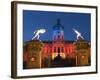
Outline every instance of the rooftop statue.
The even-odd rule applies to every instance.
[[[39,40],[40,36],[40,34],[42,34],[46,32],[46,30],[44,29],[39,29],[34,31],[34,35],[32,39],[32,40],[36,39]]]
[[[76,37],[78,41],[80,39],[78,38],[84,39],[80,32],[75,29],[72,30],[76,33],[77,37]]]

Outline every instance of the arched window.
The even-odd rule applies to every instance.
[[[56,52],[56,47],[54,47],[54,52]]]
[[[61,50],[62,54],[64,52],[64,48],[62,46]]]
[[[58,47],[58,53],[60,53],[60,47]]]
[[[62,35],[62,41],[64,39]]]
[[[58,35],[58,39],[60,39],[60,35]]]

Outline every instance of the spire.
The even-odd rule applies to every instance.
[[[60,19],[57,19],[56,25],[53,26],[53,29],[64,29],[64,28],[61,23]]]
[[[57,19],[57,25],[60,25],[60,19]]]

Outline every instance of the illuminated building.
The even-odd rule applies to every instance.
[[[42,56],[45,57],[51,56],[53,60],[58,54],[62,57],[61,58],[71,57],[69,58],[74,58],[75,57],[74,53],[75,51],[75,47],[73,43],[75,42],[73,41],[64,41],[64,26],[62,25],[61,24],[59,19],[58,19],[56,24],[57,25],[53,26],[53,32],[52,41],[50,42],[45,42],[44,40],[43,44],[44,42],[44,48],[43,46],[42,53],[43,53]]]
[[[24,43],[25,47],[24,45],[25,49],[24,47],[24,67],[26,64],[26,66],[30,63],[29,59],[30,61],[30,58],[27,57],[30,56],[30,55],[34,57],[31,57],[32,62],[33,61],[31,64],[32,67],[32,63],[33,65],[33,69],[35,65],[34,64],[35,59],[34,56],[39,57],[38,58],[36,62],[35,63],[35,64],[40,63],[37,67],[36,65],[36,68],[40,68],[41,66],[41,68],[52,67],[60,67],[75,66],[83,66],[90,65],[90,46],[88,42],[84,40],[70,41],[65,41],[64,38],[64,27],[61,23],[59,19],[58,18],[56,25],[53,26],[53,35],[51,35],[52,37],[52,41],[44,41],[40,42],[44,44],[43,45],[41,49],[41,55],[32,54],[32,55],[30,54],[28,50],[25,51],[26,47],[27,44],[31,42],[29,41]],[[29,51],[33,51],[34,54],[34,48],[33,48]],[[39,46],[37,45],[34,46],[38,49]],[[30,68],[31,67],[26,67],[26,68]],[[33,39],[34,45],[35,43]],[[80,48],[80,49],[77,48],[81,47]],[[41,65],[40,67],[38,66]],[[31,43],[30,45],[32,45]]]

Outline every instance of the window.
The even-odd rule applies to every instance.
[[[54,52],[56,52],[56,47],[54,47]]]
[[[61,50],[63,54],[64,51],[64,48],[62,46]]]
[[[60,48],[58,46],[58,53],[60,53]]]

